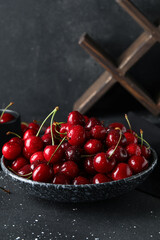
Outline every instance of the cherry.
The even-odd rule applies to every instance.
[[[67,140],[65,143],[64,141],[61,145],[61,148],[65,151],[67,149],[71,146],[69,142]]]
[[[128,163],[130,167],[133,171],[134,173],[138,173],[146,169],[147,169],[148,165],[148,161],[144,158],[146,157],[141,156],[137,156],[136,155],[132,156],[129,160]]]
[[[89,119],[89,117],[85,115],[83,115],[85,121],[85,125],[88,123]]]
[[[69,139],[68,142],[72,145],[74,145],[79,146],[84,144],[86,137],[85,131],[83,127],[80,125],[76,125],[74,126],[69,130],[67,134],[67,138]]]
[[[63,163],[64,162],[59,162],[61,163],[55,163],[53,166],[53,170],[54,174],[57,174],[60,170]]]
[[[95,175],[92,181],[93,181],[93,184],[97,184],[102,183],[109,182],[112,180],[110,178],[103,174],[99,173]]]
[[[113,171],[111,175],[112,179],[115,180],[119,180],[132,176],[132,172],[131,169],[128,164],[124,163],[119,163]]]
[[[32,154],[36,152],[41,151],[43,148],[43,142],[41,138],[37,136],[32,136],[28,138],[27,138],[24,143],[24,145],[28,153]]]
[[[56,174],[53,180],[53,183],[56,184],[70,184],[70,180],[67,178],[69,177],[67,177],[63,174],[61,173],[57,173],[59,174]]]
[[[78,174],[79,171],[78,166],[75,162],[71,161],[68,161],[64,163],[63,164],[61,167],[60,172],[64,174],[64,175],[69,177],[70,178],[75,178]]]
[[[2,150],[2,152],[4,156],[7,160],[13,160],[17,158],[21,153],[22,148],[21,147],[18,143],[14,142],[8,142],[4,144]]]
[[[91,131],[86,130],[85,132],[86,136],[86,140],[89,140],[91,137]]]
[[[17,159],[13,161],[11,167],[12,170],[16,172],[18,172],[19,169],[23,167],[23,166],[28,164],[28,161],[23,157],[17,157],[19,158],[15,158]]]
[[[35,181],[41,182],[45,182],[45,183],[53,181],[52,180],[54,175],[52,167],[47,164],[43,163],[41,163],[41,164],[37,166],[34,170],[32,175],[32,179]]]
[[[108,158],[106,153],[102,152],[103,153],[98,153],[94,158],[93,163],[95,170],[100,173],[107,173],[111,172],[113,168],[114,168],[116,164],[116,160],[114,158],[110,159]]]
[[[32,154],[28,152],[26,148],[24,146],[23,151],[23,156],[27,159],[29,160]]]
[[[100,125],[95,125],[95,126],[91,128],[91,134],[92,138],[94,138],[100,140],[104,140],[106,136],[106,132],[107,132],[105,128],[106,127],[104,127]]]
[[[18,175],[23,176],[21,177],[27,178],[31,176],[32,172],[31,167],[30,169],[30,164],[26,164],[28,165],[25,165],[21,168],[18,170]]]
[[[79,147],[75,146],[71,146],[65,150],[65,156],[66,160],[78,162],[80,161],[81,153],[81,149]]]
[[[89,118],[89,119],[86,124],[85,127],[87,130],[92,130],[90,129],[96,125],[101,125],[100,121],[93,117]]]
[[[45,130],[45,134],[51,134],[51,126],[50,126]],[[53,134],[56,134],[55,129],[55,122],[54,124],[53,122],[52,127]]]
[[[74,185],[80,185],[89,184],[90,182],[88,179],[82,176],[79,176],[75,178],[73,182]]]
[[[61,147],[60,145],[59,149],[57,145],[48,145],[50,146],[46,146],[43,153],[44,154],[44,158],[45,158],[47,162],[54,163],[52,164],[56,163],[62,159],[63,157],[64,152],[62,148]]]
[[[137,144],[133,143],[129,144],[126,148],[127,152],[128,152],[129,156],[135,155],[140,156],[141,154],[141,149]]]
[[[99,140],[95,139],[91,139],[87,141],[84,146],[85,151],[89,154],[95,154],[101,151],[103,146],[102,145],[102,144]]]
[[[151,149],[146,147],[147,146],[142,145],[141,150],[141,152],[142,156],[143,156],[147,159],[149,159],[151,155]]]
[[[43,151],[40,151],[33,153],[30,158],[30,162],[31,164],[35,161],[40,160],[41,161],[45,161],[44,154],[43,156]]]
[[[61,133],[60,136],[61,137],[63,138],[65,135],[66,134],[67,134],[69,130],[73,127],[73,125],[69,123],[63,123],[61,124],[60,133]]]
[[[38,166],[41,164],[47,162],[44,160],[35,160],[34,162],[30,164],[30,167],[32,171]]]
[[[14,137],[10,139],[9,142],[13,142],[18,144],[22,147],[20,148],[23,148],[24,143],[22,139],[18,137]]]
[[[32,136],[35,136],[37,132],[35,129],[30,129],[26,130],[23,136],[23,139],[24,141],[28,138]]]
[[[96,173],[93,163],[93,157],[87,157],[84,161],[84,168],[85,172],[86,172],[91,175],[95,175]]]
[[[133,143],[137,144],[138,140],[137,138],[133,133],[129,132],[125,132],[124,135],[127,141],[127,145],[131,143]]]
[[[115,151],[115,146],[113,146],[109,148],[106,153],[108,158],[109,156],[111,160],[113,158],[120,162],[122,162],[126,161],[128,157],[128,153],[127,153],[126,149],[120,146],[117,146],[116,150]]]
[[[28,128],[28,124],[25,122],[21,122],[21,130],[23,134],[24,134],[24,133]]]
[[[77,111],[71,111],[73,112],[69,113],[68,117],[67,122],[73,125],[80,125],[84,126],[85,122],[85,120],[82,114]]]
[[[11,102],[11,103],[7,105],[7,106],[3,111],[0,117],[0,123],[4,123],[9,122],[15,119],[15,118],[12,114],[4,112],[12,105],[13,105],[13,102]]]
[[[52,144],[51,134],[44,134],[41,138],[44,144],[44,146],[47,146]]]
[[[126,132],[126,128],[122,123],[114,122],[116,123],[112,123],[107,127],[110,129],[114,129],[119,128],[122,132],[122,133]]]
[[[29,123],[28,128],[31,129],[35,129],[37,133],[37,131],[38,131],[40,126],[38,126],[40,125],[35,122],[37,121],[32,121],[34,122]]]
[[[116,145],[119,140],[121,132],[117,129],[113,129],[115,130],[111,130],[108,134],[106,140],[106,144],[109,148],[110,147],[114,145]],[[122,135],[121,138],[119,145],[124,146],[125,146],[127,141],[124,135]]]

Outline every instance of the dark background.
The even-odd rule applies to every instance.
[[[0,79],[1,83],[0,100],[0,107],[4,107],[11,101],[15,102],[13,109],[21,113],[23,120],[30,121],[34,119],[41,120],[56,106],[59,105],[61,109],[58,114],[57,119],[65,120],[66,116],[72,109],[73,104],[82,94],[97,78],[104,71],[78,44],[79,38],[83,32],[88,32],[103,48],[108,50],[115,58],[119,56],[139,35],[143,31],[131,17],[113,0],[35,0],[0,0]],[[158,93],[159,87],[159,65],[160,45],[157,44],[132,68],[130,72],[145,89],[149,91],[150,94],[155,100]],[[125,112],[129,110],[144,110],[144,108],[119,85],[117,84],[92,108],[91,115],[106,116],[113,112]],[[133,2],[140,8],[150,21],[153,21],[160,16],[160,0],[134,0]]]

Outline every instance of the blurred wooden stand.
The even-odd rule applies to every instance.
[[[119,83],[131,94],[146,108],[154,115],[158,115],[160,112],[160,97],[156,104],[151,97],[131,78],[126,75],[127,71],[153,46],[156,42],[160,42],[160,26],[157,27],[148,21],[148,19],[128,0],[116,0],[117,3],[122,6],[124,10],[128,12],[135,20],[145,31],[131,44],[119,58],[116,64],[113,62],[104,50],[100,48],[96,42],[86,33],[82,35],[79,41],[79,45],[85,49],[101,66],[105,68],[106,71],[90,86],[87,90],[75,103],[73,109],[84,113],[92,107],[117,81]]]

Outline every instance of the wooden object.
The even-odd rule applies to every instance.
[[[126,76],[127,71],[153,46],[157,41],[160,42],[160,33],[159,26],[157,27],[150,23],[147,19],[130,1],[126,0],[116,0],[116,2],[120,4],[137,22],[139,24],[143,27],[145,31],[131,44],[119,58],[116,66],[110,58],[86,32],[81,37],[79,41],[79,45],[85,49],[101,66],[105,68],[106,71],[92,84],[89,88],[75,103],[73,109],[84,113],[88,110],[117,82],[119,83],[131,94],[146,108],[155,115],[158,115],[160,112],[160,97],[156,104],[149,95],[130,77]]]

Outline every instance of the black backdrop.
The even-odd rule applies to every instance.
[[[87,32],[104,48],[109,50],[113,57],[118,57],[134,40],[143,30],[134,21],[114,0],[26,0],[0,0],[0,89],[0,106],[3,107],[11,101],[16,102],[13,108],[21,113],[22,119],[27,121],[35,119],[42,120],[56,105],[60,106],[61,110],[58,115],[58,119],[64,120],[67,113],[72,110],[73,103],[96,79],[104,70],[78,45],[78,40],[83,32]],[[137,81],[141,83],[155,99],[158,93],[159,75],[159,65],[160,45],[157,44],[151,51],[139,61],[136,66],[131,69],[131,73],[135,76]],[[92,108],[90,114],[102,116],[114,112],[142,109],[139,103],[117,84]],[[152,22],[160,16],[160,0],[134,0],[133,2],[138,6]]]

